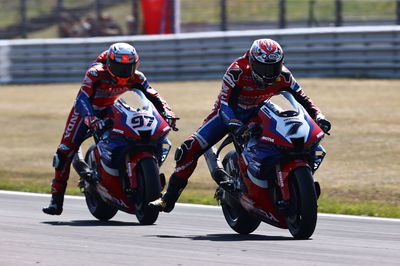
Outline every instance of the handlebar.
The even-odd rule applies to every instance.
[[[181,118],[170,116],[172,115],[163,115],[163,117],[166,121],[171,127],[173,131],[177,131],[179,130],[176,126],[176,121],[180,119]]]
[[[101,128],[95,129],[91,127],[89,127],[89,129],[83,139],[85,140],[93,136],[95,140],[96,144],[98,142],[100,138],[105,132],[113,127],[114,121],[112,118],[107,118],[103,120],[101,120],[101,124],[102,124]]]

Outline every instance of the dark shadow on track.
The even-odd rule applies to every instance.
[[[193,240],[219,241],[223,242],[224,241],[282,241],[295,240],[295,239],[291,237],[279,236],[271,236],[252,234],[248,235],[232,234],[207,234],[209,235],[191,236],[184,236],[162,235],[153,235],[149,237],[170,238],[185,238]]]
[[[41,223],[56,226],[76,226],[80,227],[91,226],[136,226],[141,225],[140,223],[136,222],[130,222],[112,221],[108,221],[88,220],[75,220],[73,221],[49,221],[43,222]]]

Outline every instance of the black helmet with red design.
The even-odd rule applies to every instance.
[[[109,48],[107,52],[107,56],[106,63],[107,69],[110,74],[117,79],[119,84],[125,84],[128,79],[134,75],[136,70],[138,66],[139,58],[137,53],[135,49],[132,45],[125,43],[113,43]]]
[[[282,70],[284,55],[283,51],[280,45],[275,41],[271,39],[259,39],[254,41],[251,47],[249,52],[249,56],[250,66],[252,71],[253,77],[256,82],[261,85],[269,85],[276,81]]]

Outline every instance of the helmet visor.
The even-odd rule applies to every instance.
[[[116,62],[113,60],[108,60],[108,66],[110,71],[116,76],[122,78],[127,78],[131,76],[135,73],[136,67],[136,63],[122,63]]]
[[[282,70],[283,60],[281,60],[278,62],[270,64],[262,63],[259,62],[255,60],[251,60],[251,68],[254,73],[260,77],[266,82],[271,82],[275,81],[278,76],[279,76]]]

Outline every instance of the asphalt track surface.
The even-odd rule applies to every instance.
[[[135,216],[120,212],[109,222],[99,222],[90,214],[82,197],[66,196],[64,212],[61,216],[44,215],[40,209],[49,202],[49,195],[0,191],[0,265],[159,265],[364,265],[400,265],[400,219],[386,219],[351,216],[319,214],[316,231],[310,240],[294,240],[288,231],[263,224],[252,234],[245,236],[239,235],[232,231],[226,223],[219,207],[184,204],[178,204],[173,212],[169,214],[161,213],[155,225],[141,226]]]

